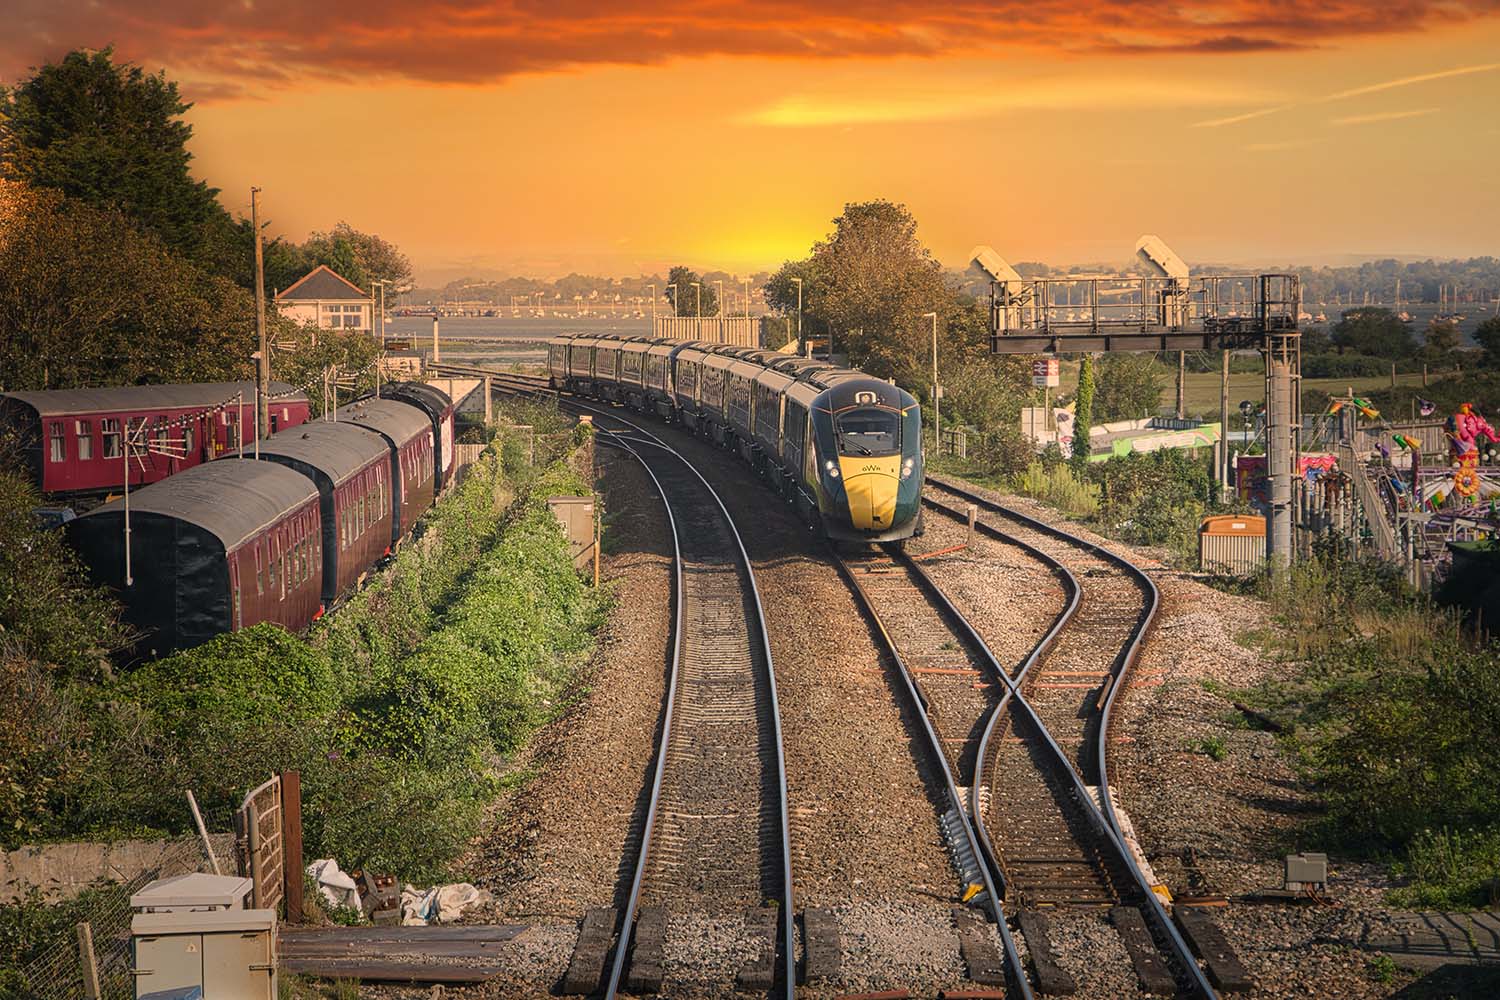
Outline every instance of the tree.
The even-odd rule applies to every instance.
[[[1345,312],[1332,331],[1332,342],[1342,355],[1347,348],[1357,353],[1388,358],[1408,358],[1416,352],[1417,346],[1410,330],[1391,310],[1383,308],[1362,308]]]
[[[1482,366],[1489,369],[1500,369],[1500,317],[1493,317],[1478,324],[1473,335],[1475,341],[1483,350],[1481,361]]]
[[[1094,409],[1103,421],[1134,419],[1152,415],[1159,405],[1166,374],[1153,354],[1124,353],[1108,356],[1099,363],[1097,390],[1093,401]]]
[[[342,220],[330,232],[313,232],[302,248],[303,254],[314,264],[326,264],[346,279],[362,288],[368,287],[371,279],[388,281],[392,292],[408,292],[412,286],[412,267],[409,259],[393,244],[377,235],[358,231]]]
[[[698,273],[685,266],[679,265],[670,269],[666,284],[672,287],[665,288],[665,294],[673,304],[675,314],[679,316],[714,316],[718,314],[719,306],[716,287],[705,283]],[[695,282],[699,285],[697,289],[692,287]]]
[[[1441,321],[1434,319],[1430,324],[1426,332],[1421,353],[1426,361],[1433,364],[1450,364],[1461,344],[1461,338],[1456,324],[1450,321]]]
[[[1095,387],[1094,360],[1092,355],[1085,353],[1081,359],[1078,385],[1075,400],[1075,414],[1072,449],[1070,462],[1076,476],[1082,478],[1088,471],[1091,452],[1090,433]]]
[[[99,209],[64,197],[57,190],[33,190],[15,182],[0,180],[0,332],[0,389],[37,389],[158,381],[209,381],[249,376],[254,337],[254,310],[251,295],[228,279],[211,275],[172,255],[159,239],[116,209]]]
[[[116,209],[157,235],[167,248],[207,265],[222,252],[222,241],[233,228],[232,220],[216,199],[217,190],[190,176],[187,145],[193,130],[181,117],[192,106],[181,99],[175,82],[131,64],[116,64],[108,48],[98,52],[74,51],[16,87],[0,133],[0,177],[58,191],[95,207]]]

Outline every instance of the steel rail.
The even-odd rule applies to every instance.
[[[1045,651],[1038,645],[1008,693],[1040,730],[1051,752],[1067,769],[1086,814],[1095,820],[1108,843],[1144,895],[1148,915],[1179,968],[1185,973],[1191,993],[1204,999],[1218,996],[1125,844],[1125,835],[1113,805],[1107,767],[1107,746],[1115,703],[1160,606],[1159,590],[1143,569],[1109,549],[939,478],[928,475],[926,482],[990,511],[1012,519],[1033,530],[1085,550],[1122,568],[1146,595],[1142,610],[1117,660],[1102,709],[1095,745],[1095,758],[1099,770],[1098,803],[1093,801],[1072,763],[1020,690],[1020,681]],[[986,533],[1037,554],[1041,550],[986,524]],[[964,514],[924,496],[923,504],[966,523]],[[1058,622],[1044,638],[1049,647],[1066,622]],[[1049,565],[1062,566],[1060,560],[1047,558]]]
[[[910,698],[917,708],[930,753],[941,773],[951,805],[959,817],[966,841],[980,869],[991,913],[1001,938],[1006,964],[1019,995],[1026,1000],[1032,1000],[1034,994],[1006,919],[1001,895],[1005,886],[1004,875],[993,865],[993,859],[979,841],[975,828],[983,824],[966,809],[941,740],[932,723],[928,703],[921,693],[894,640],[870,597],[835,546],[829,543],[830,556],[878,632],[886,649],[896,664]]]
[[[703,486],[717,506],[741,559],[755,615],[752,627],[758,634],[760,651],[764,660],[777,771],[781,858],[780,939],[785,972],[781,995],[787,1000],[794,1000],[796,979],[795,918],[789,823],[789,808],[783,736],[773,660],[764,610],[752,563],[739,532],[721,497],[687,458],[656,435],[632,421],[603,408],[569,398],[566,404],[575,409],[587,410],[631,428],[640,438],[629,442],[616,432],[604,430],[603,442],[618,443],[646,468],[669,510],[671,505],[663,486],[633,445],[645,443],[661,449],[681,462]],[[667,731],[665,727],[658,755],[646,827],[632,885],[628,907],[622,921],[605,996],[612,999],[618,993],[647,864],[650,841],[668,750]],[[677,632],[674,642],[672,685],[675,691],[682,636],[681,564],[679,559],[676,577],[678,599]],[[675,518],[673,519],[674,551],[680,555]],[[669,700],[668,718],[674,701]]]

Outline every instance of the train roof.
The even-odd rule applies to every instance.
[[[394,398],[410,396],[435,409],[436,414],[440,414],[452,405],[452,399],[445,391],[428,383],[415,381],[387,382],[382,388],[382,395]],[[372,393],[361,398],[372,398]]]
[[[229,552],[291,511],[317,498],[317,489],[307,477],[285,466],[251,459],[224,458],[188,468],[164,480],[131,492],[131,515],[155,514],[195,525],[218,538]],[[123,515],[123,499],[102,505],[77,520]]]
[[[273,456],[299,462],[318,471],[328,478],[335,488],[375,460],[387,458],[388,450],[386,443],[365,430],[346,423],[317,420],[282,431],[259,443],[261,457]]]
[[[424,433],[429,433],[432,428],[430,417],[424,410],[407,402],[392,399],[368,397],[346,405],[336,411],[337,421],[365,428],[379,433],[398,445],[403,445]]]
[[[15,400],[30,406],[41,416],[61,416],[161,408],[208,408],[232,399],[242,392],[247,406],[254,406],[256,386],[253,381],[149,385],[10,392],[0,394],[0,398]],[[286,383],[273,381],[270,385],[272,394],[286,394],[281,398],[306,401],[307,397]]]

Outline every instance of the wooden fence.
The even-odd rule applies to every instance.
[[[283,801],[281,776],[275,776],[248,793],[235,817],[236,840],[240,872],[253,878],[253,908],[275,908],[285,896],[286,874],[283,829]]]

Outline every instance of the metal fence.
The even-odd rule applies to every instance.
[[[269,780],[248,793],[234,819],[237,846],[240,853],[238,869],[253,878],[253,908],[275,909],[284,896],[284,866],[281,777],[273,775]]]
[[[714,342],[757,348],[761,347],[761,317],[656,317],[653,335],[657,337]]]
[[[127,1000],[135,995],[131,972],[130,897],[157,879],[213,869],[201,838],[193,836],[174,839],[155,864],[125,881],[99,884],[85,891],[71,906],[77,913],[79,922],[57,937],[25,965],[9,974],[0,969],[0,997],[15,997],[30,1000],[76,1000],[80,997]],[[231,812],[227,810],[203,816],[209,833],[228,833],[232,824]],[[220,864],[233,868],[233,858],[219,858]]]

